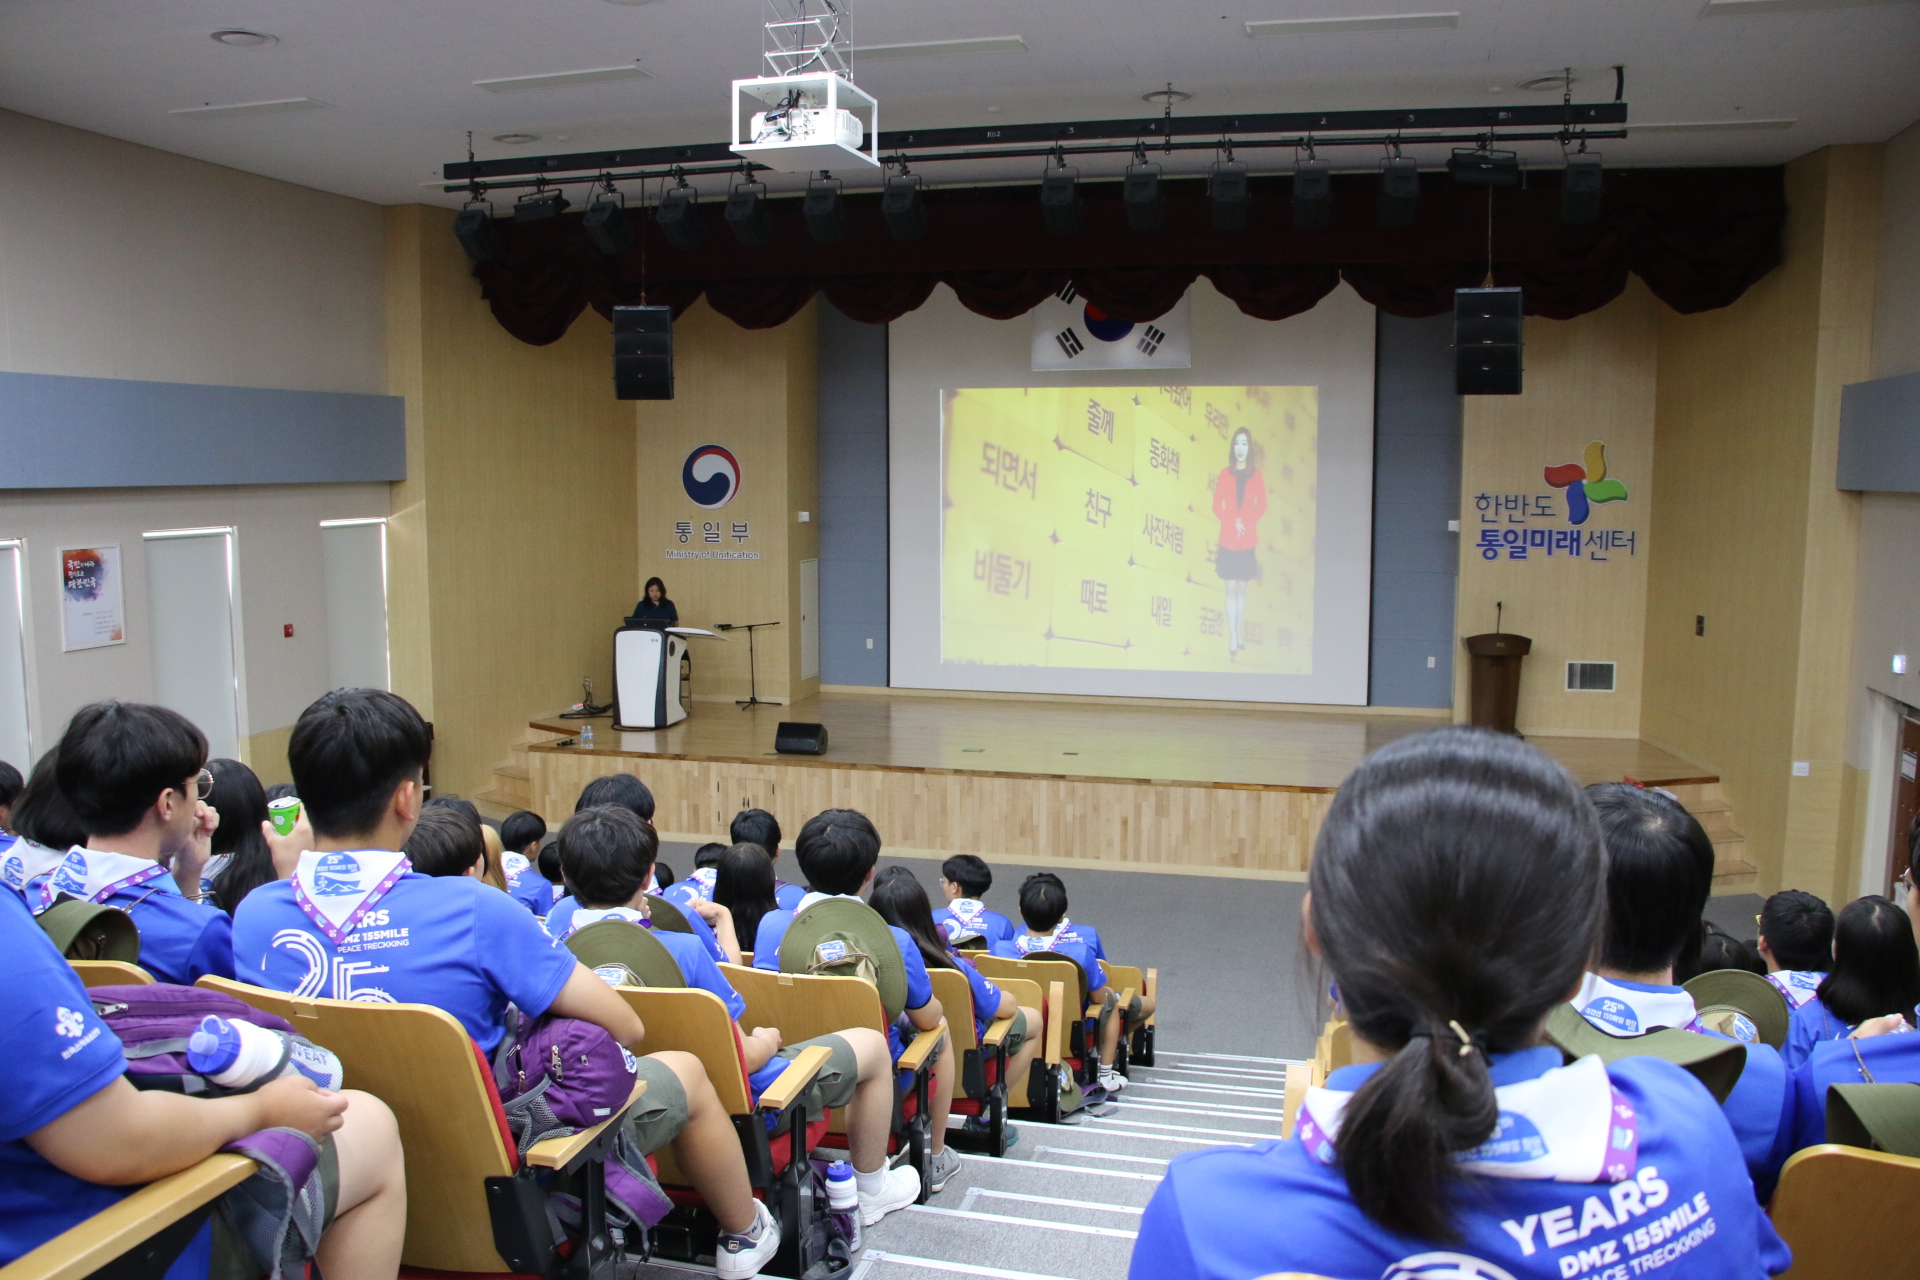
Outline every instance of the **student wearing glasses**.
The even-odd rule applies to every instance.
[[[50,879],[52,892],[120,908],[130,913],[141,935],[140,964],[161,982],[190,985],[205,973],[234,978],[230,917],[215,907],[186,899],[171,872],[178,865],[197,869],[206,859],[219,814],[205,802],[213,787],[206,738],[189,720],[167,708],[108,700],[84,707],[73,716],[57,748],[56,780],[87,840],[71,849]]]

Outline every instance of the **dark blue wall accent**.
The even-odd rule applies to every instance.
[[[1448,521],[1459,519],[1463,404],[1454,389],[1451,315],[1409,320],[1379,312],[1376,331],[1375,468],[1369,704],[1378,706],[1451,707],[1459,533],[1448,531]]]
[[[80,488],[386,481],[405,479],[405,407],[399,397],[0,372],[0,489]]]
[[[880,686],[888,685],[888,335],[885,325],[868,325],[846,318],[822,297],[818,310],[818,488],[819,496],[821,681],[826,684]]]
[[[1909,374],[1843,386],[1836,488],[1844,490],[1920,493],[1920,374]]]

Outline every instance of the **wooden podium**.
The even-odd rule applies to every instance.
[[[1516,634],[1497,631],[1466,637],[1464,642],[1470,655],[1470,724],[1517,736],[1516,720],[1522,660],[1531,651],[1531,638]]]

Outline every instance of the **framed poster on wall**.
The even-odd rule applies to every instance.
[[[120,550],[118,544],[94,547],[61,549],[63,651],[73,651],[125,643],[124,605]]]

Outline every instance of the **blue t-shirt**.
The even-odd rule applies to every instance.
[[[292,881],[275,881],[251,892],[240,905],[234,920],[234,955],[241,980],[310,997],[427,1004],[456,1016],[482,1050],[491,1054],[504,1035],[504,1013],[509,1001],[530,1017],[546,1013],[578,963],[523,907],[491,886],[469,877],[430,877],[409,871],[373,904],[357,929],[336,946],[295,902]]]
[[[1129,1273],[1133,1280],[1236,1280],[1289,1271],[1350,1278],[1433,1274],[1510,1276],[1517,1280],[1560,1280],[1567,1275],[1636,1277],[1635,1261],[1658,1266],[1685,1258],[1671,1273],[1692,1280],[1750,1280],[1787,1269],[1791,1255],[1756,1203],[1733,1136],[1703,1086],[1678,1066],[1653,1058],[1629,1058],[1607,1067],[1613,1087],[1636,1112],[1638,1140],[1636,1173],[1626,1181],[1587,1183],[1469,1177],[1457,1204],[1462,1239],[1447,1244],[1391,1235],[1355,1207],[1338,1164],[1321,1164],[1296,1138],[1176,1155],[1143,1218]],[[1495,1059],[1496,1085],[1539,1077],[1562,1060],[1557,1050],[1533,1049]],[[1344,1067],[1329,1077],[1328,1088],[1355,1090],[1379,1064]]]
[[[888,926],[904,962],[907,980],[906,1009],[921,1009],[933,999],[932,985],[918,947],[904,930]],[[779,952],[781,943],[794,917],[793,911],[781,910],[764,914],[758,927],[754,949],[754,967],[773,972],[780,972]],[[897,1061],[906,1048],[901,1023],[906,1022],[904,1017],[888,1028],[892,1060]]]
[[[119,1040],[96,1016],[85,988],[15,893],[0,893],[0,971],[8,976],[7,1016],[0,1024],[0,1093],[7,1101],[0,1124],[0,1265],[5,1265],[124,1198],[131,1189],[94,1185],[60,1170],[33,1150],[24,1137],[50,1124],[112,1084],[125,1073],[126,1063]],[[210,1264],[210,1228],[204,1227],[167,1273],[168,1280],[204,1280]]]
[[[1864,1038],[1831,1040],[1818,1043],[1793,1073],[1793,1126],[1792,1149],[1797,1150],[1826,1141],[1825,1116],[1828,1087],[1835,1084],[1882,1083],[1920,1083],[1920,1033],[1895,1033]]]
[[[970,914],[971,924],[962,921],[949,905],[933,911],[934,922],[952,939],[956,929],[977,933],[983,938],[988,950],[998,943],[1011,942],[1016,932],[1015,926],[1007,916],[982,906],[978,912]]]
[[[775,889],[776,904],[779,909],[790,912],[797,910],[798,904],[808,891],[802,886],[776,880]]]
[[[1792,1012],[1787,1039],[1780,1052],[1790,1070],[1796,1068],[1808,1058],[1815,1046],[1823,1042],[1847,1038],[1854,1029],[1854,1025],[1844,1022],[1819,997],[1807,1001]]]
[[[128,911],[138,929],[140,941],[139,964],[161,982],[189,986],[206,974],[230,978],[235,976],[231,918],[210,904],[191,902],[180,894],[170,874],[105,897],[104,904]]]
[[[535,917],[543,917],[552,909],[555,894],[554,885],[535,869],[530,868],[517,876],[510,878],[506,884],[509,895],[526,907]]]
[[[1005,943],[996,943],[990,949],[991,954],[1005,958],[1021,959],[1050,953],[1074,960],[1086,975],[1089,1000],[1102,1000],[1107,979],[1095,952],[1076,932],[1062,931],[1050,940],[1023,933]],[[1022,941],[1027,944],[1026,949],[1021,946]]]
[[[685,917],[695,937],[699,939],[715,962],[729,962],[709,925],[689,906],[667,897]],[[555,902],[544,918],[545,928],[556,937],[565,937],[573,914],[581,908],[574,896],[566,895]]]

